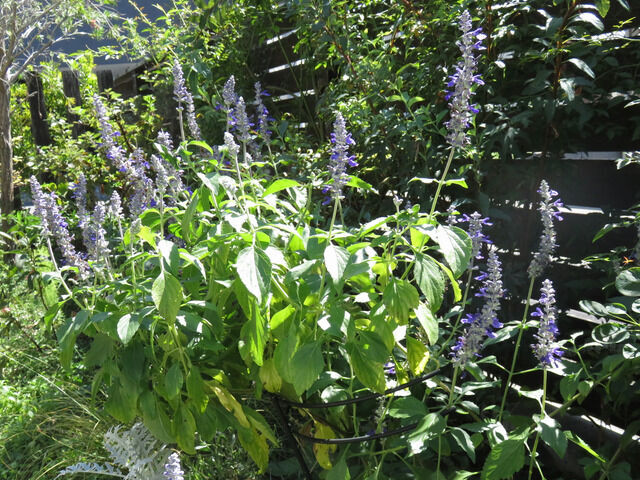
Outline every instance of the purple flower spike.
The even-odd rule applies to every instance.
[[[480,76],[475,74],[477,60],[474,54],[474,50],[480,50],[484,49],[481,42],[485,38],[480,29],[472,30],[471,15],[465,10],[459,18],[459,26],[462,33],[461,41],[456,42],[462,53],[462,58],[455,67],[455,73],[449,77],[448,87],[453,89],[444,97],[449,100],[450,114],[450,119],[446,124],[449,132],[446,138],[453,148],[460,148],[469,143],[469,139],[466,132],[471,122],[472,115],[479,112],[477,106],[470,104],[471,97],[475,94],[472,88],[473,84],[485,85]]]
[[[181,467],[180,459],[178,454],[174,452],[168,457],[167,462],[164,467],[165,469],[163,475],[164,478],[168,480],[184,480],[184,472]]]
[[[330,193],[328,204],[331,198],[336,200],[342,198],[342,192],[349,180],[346,170],[347,166],[354,167],[358,165],[354,155],[349,155],[348,150],[349,146],[355,144],[355,142],[347,131],[344,118],[341,113],[337,113],[334,125],[334,131],[331,135],[332,151],[328,167],[334,182],[326,186],[323,190],[324,193]]]
[[[200,140],[201,133],[196,120],[193,98],[191,94],[186,87],[182,69],[179,61],[175,58],[173,66],[174,88],[174,97],[178,104],[177,110],[181,113],[184,109],[183,105],[186,105],[186,109],[187,123],[193,137]]]
[[[552,199],[559,194],[550,188],[545,180],[542,180],[538,192],[542,197],[538,209],[540,212],[543,225],[543,231],[540,238],[540,245],[538,250],[535,254],[528,268],[528,273],[530,278],[538,277],[542,274],[546,266],[551,262],[554,251],[557,246],[556,241],[556,234],[553,222],[553,219],[562,220],[558,210],[563,204],[559,199]]]
[[[481,251],[483,243],[492,244],[492,242],[487,235],[482,232],[482,228],[484,225],[491,226],[492,224],[489,220],[489,218],[483,218],[480,213],[475,212],[470,215],[463,214],[460,222],[469,222],[469,228],[468,233],[472,240],[472,257],[476,259],[482,259]]]
[[[557,323],[557,309],[555,305],[555,291],[551,281],[547,279],[543,283],[541,290],[541,296],[539,301],[543,308],[537,307],[531,316],[539,318],[539,326],[538,333],[534,336],[538,342],[532,346],[535,356],[543,367],[554,367],[558,365],[559,360],[563,353],[557,346],[556,341],[556,336],[558,332]]]
[[[452,348],[453,361],[456,366],[463,367],[468,361],[479,356],[485,337],[494,338],[493,330],[502,327],[502,323],[497,319],[497,313],[500,309],[500,300],[504,294],[502,280],[501,265],[496,253],[492,249],[489,253],[487,265],[488,269],[484,284],[477,295],[486,299],[480,311],[474,314],[468,314],[461,322],[468,325],[463,334],[459,337],[457,342]]]

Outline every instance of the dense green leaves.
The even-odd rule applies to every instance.
[[[176,317],[183,299],[183,294],[180,282],[170,273],[163,271],[156,279],[153,284],[151,293],[155,305],[159,313],[165,320],[171,324],[175,322]]]
[[[240,279],[243,283],[248,291],[255,297],[260,305],[270,291],[271,273],[271,262],[265,252],[256,246],[250,246],[239,252],[236,262],[236,270]]]

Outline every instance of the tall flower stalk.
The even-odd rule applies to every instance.
[[[546,181],[542,179],[538,193],[542,196],[538,208],[543,226],[543,230],[540,239],[540,245],[538,249],[535,253],[527,271],[530,278],[530,282],[526,299],[524,312],[520,325],[510,368],[504,390],[497,421],[501,420],[508,393],[515,370],[518,354],[530,306],[531,298],[536,278],[541,275],[550,262],[557,246],[556,241],[556,234],[554,224],[554,220],[562,220],[558,209],[563,206],[562,201],[557,197],[559,193],[551,189]]]
[[[174,84],[174,97],[178,104],[177,108],[182,141],[185,141],[185,135],[184,122],[182,114],[186,106],[186,111],[187,123],[192,136],[196,139],[201,139],[201,133],[196,120],[193,98],[191,94],[186,87],[182,68],[178,60],[175,58],[172,71]]]
[[[544,419],[546,414],[547,372],[548,367],[554,367],[558,365],[562,352],[557,346],[556,341],[556,336],[558,332],[557,323],[557,309],[555,305],[555,292],[551,279],[544,280],[539,301],[540,306],[530,316],[539,318],[539,326],[537,334],[534,337],[536,342],[532,347],[535,356],[543,370],[543,391],[540,420]],[[533,467],[537,463],[536,458],[536,453],[539,440],[540,432],[538,431],[535,438],[531,454],[531,460],[529,466],[528,480],[532,479]]]
[[[448,131],[447,140],[451,147],[448,159],[433,200],[429,217],[433,217],[440,192],[452,162],[455,151],[469,144],[469,139],[467,131],[473,117],[478,111],[477,107],[470,102],[474,92],[473,85],[485,85],[480,76],[476,74],[477,64],[477,59],[474,54],[474,50],[483,50],[482,41],[486,36],[481,33],[481,29],[472,29],[471,16],[466,9],[459,17],[459,27],[462,33],[460,40],[455,43],[459,47],[462,56],[455,68],[455,73],[450,76],[447,85],[450,89],[446,96],[449,101],[450,113],[450,119],[446,124]]]

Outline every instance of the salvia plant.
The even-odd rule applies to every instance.
[[[221,103],[227,118],[222,145],[212,146],[201,140],[180,65],[174,63],[174,92],[180,114],[186,110],[189,138],[182,124],[177,145],[167,133],[160,132],[152,155],[124,144],[109,118],[108,107],[100,97],[93,99],[102,141],[101,150],[121,177],[124,190],[112,193],[108,202],[86,199],[87,184],[81,177],[74,190],[77,216],[64,219],[58,198],[31,178],[35,209],[52,258],[65,259],[50,276],[63,286],[64,295],[46,315],[68,315],[58,332],[63,365],[70,367],[77,337],[82,333],[92,341],[81,362],[95,372],[92,392],[106,391],[105,410],[125,425],[141,419],[127,434],[113,429],[106,440],[115,465],[70,467],[64,473],[115,473],[128,479],[148,468],[150,478],[183,478],[178,458],[153,442],[172,444],[192,455],[200,442],[210,442],[219,430],[231,429],[262,472],[268,470],[270,449],[289,440],[276,438],[271,422],[281,421],[278,431],[290,431],[306,449],[299,457],[304,476],[317,469],[330,471],[325,478],[462,478],[507,479],[525,467],[525,450],[530,450],[529,475],[544,468],[536,453],[540,440],[562,457],[569,439],[586,448],[584,441],[563,430],[554,417],[607,381],[614,371],[591,372],[578,361],[580,349],[559,339],[554,287],[545,279],[532,321],[528,313],[534,285],[552,261],[557,242],[554,226],[561,204],[547,182],[540,183],[541,240],[528,268],[530,285],[521,322],[500,317],[505,294],[500,249],[489,240],[490,220],[475,212],[452,221],[435,211],[455,153],[463,154],[476,108],[471,102],[474,85],[483,85],[474,70],[483,37],[465,11],[460,18],[462,58],[450,80],[449,157],[428,212],[417,205],[401,209],[401,199],[393,200],[397,211],[354,226],[345,222],[342,206],[347,189],[376,190],[358,178],[358,158],[350,149],[356,144],[342,114],[336,111],[330,141],[319,150],[327,168],[313,184],[288,174],[271,143],[268,114],[261,86],[255,86],[256,102],[248,104],[236,91],[233,76],[224,84]],[[525,392],[521,398],[541,400],[539,413],[525,417],[510,413],[508,400],[518,394],[515,385],[523,336],[528,327],[537,327],[533,349],[527,350],[543,373],[544,391]],[[563,405],[550,412],[546,403],[547,373],[564,368],[572,382],[562,387]],[[501,366],[493,350],[498,343],[512,358],[510,368]],[[86,256],[74,249],[73,232],[85,239]],[[259,163],[250,148],[258,148],[264,159]]]

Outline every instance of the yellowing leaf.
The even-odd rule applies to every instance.
[[[313,448],[314,454],[320,466],[328,471],[333,467],[330,459],[330,453],[336,450],[336,445],[331,445],[316,443],[314,443]],[[319,422],[315,422],[315,438],[324,439],[328,439],[335,438],[335,434],[329,426]]]
[[[425,369],[429,359],[429,352],[425,345],[420,341],[409,336],[406,337],[407,349],[407,358],[411,369],[414,375],[420,375]]]
[[[282,379],[278,373],[273,358],[268,358],[270,359],[265,360],[263,364],[260,368],[259,375],[264,387],[268,392],[275,393],[279,392],[282,385]]]
[[[244,413],[241,405],[229,391],[215,382],[206,382],[207,386],[211,389],[225,409],[234,415],[242,427],[250,428],[250,424]]]

